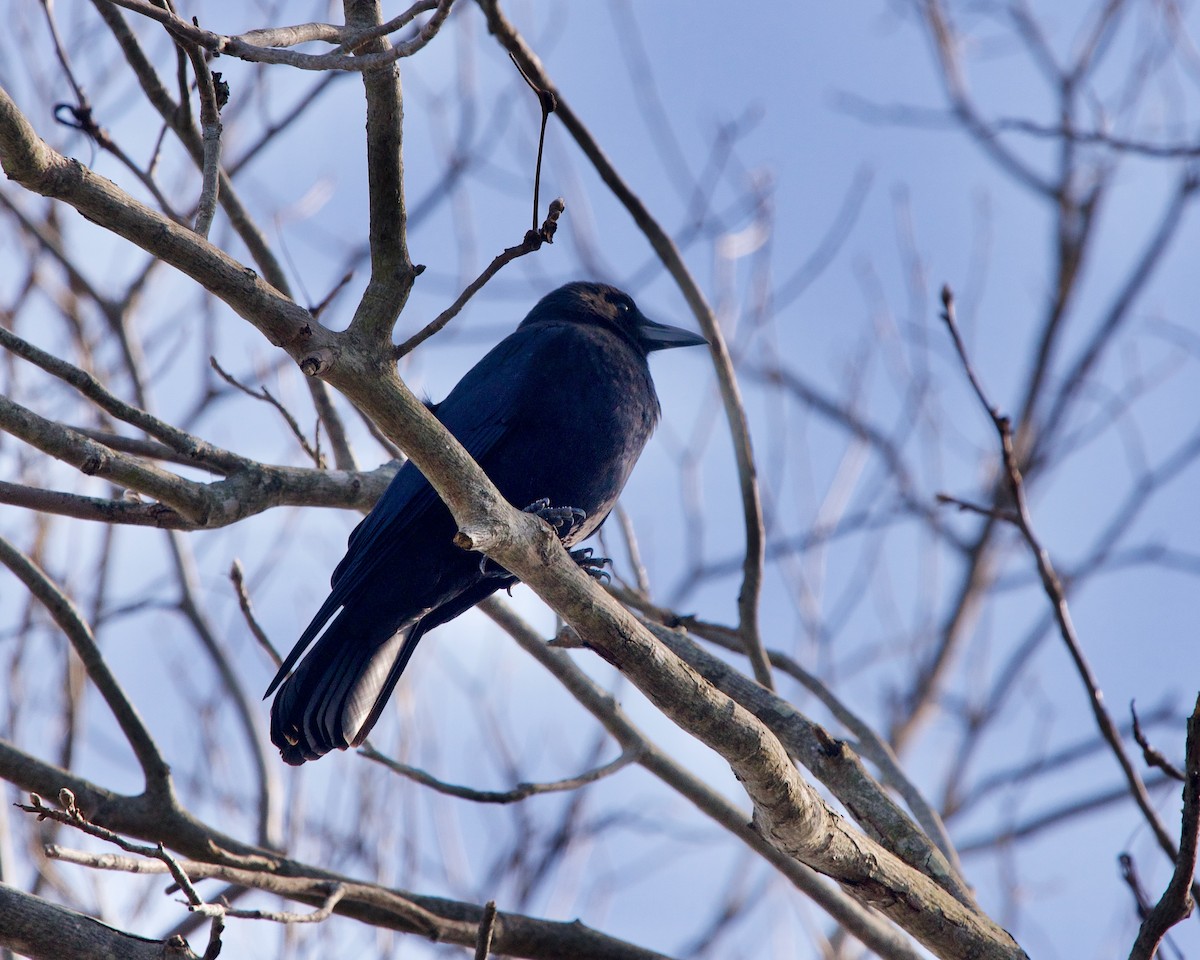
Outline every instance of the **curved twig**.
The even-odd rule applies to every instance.
[[[515,60],[524,74],[542,90],[554,96],[557,106],[556,113],[613,194],[626,209],[680,289],[710,345],[710,350],[737,461],[746,543],[742,585],[738,595],[739,629],[757,680],[770,689],[772,685],[769,662],[763,650],[758,618],[764,561],[764,521],[749,427],[731,358],[717,319],[673,241],[641,200],[624,181],[591,134],[564,99],[542,67],[541,62],[500,11],[497,0],[477,0],[488,18],[489,29]]]

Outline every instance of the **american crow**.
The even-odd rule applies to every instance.
[[[647,319],[628,295],[608,285],[575,281],[543,297],[516,330],[481,359],[434,410],[436,416],[464,446],[511,504],[540,513],[554,525],[568,547],[596,531],[607,517],[655,425],[660,408],[646,361],[649,351],[705,343],[703,337]],[[280,668],[265,695],[279,689],[272,708],[271,737],[287,763],[298,764],[362,742],[373,727],[422,634],[464,612],[515,579],[502,568],[452,544],[456,526],[449,511],[413,463],[404,464],[369,515],[351,533],[346,554],[331,575],[332,590]],[[576,559],[586,567],[588,551],[576,551]]]

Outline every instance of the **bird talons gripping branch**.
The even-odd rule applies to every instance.
[[[534,514],[551,526],[559,540],[565,544],[568,538],[582,526],[587,518],[587,512],[575,507],[553,507],[549,498],[541,498],[523,508],[522,512]],[[504,568],[485,556],[480,560],[479,569],[484,576],[511,576]],[[582,551],[575,551],[570,554],[583,567],[584,563],[575,555]],[[516,583],[515,579],[507,588],[511,594],[511,587]],[[589,575],[596,575],[584,567]],[[588,549],[587,554],[589,558],[592,551]],[[594,566],[596,561],[588,561]]]
[[[548,498],[542,498],[535,501],[524,508],[523,512],[534,514],[549,524],[554,530],[560,541],[565,543],[572,534],[582,527],[587,518],[587,513],[583,510],[572,506],[554,507]]]
[[[548,498],[542,498],[527,506],[523,512],[532,513],[550,524],[564,545],[572,535],[583,526],[587,518],[586,512],[576,507],[552,507]],[[604,568],[612,563],[611,558],[594,556],[594,550],[589,547],[569,551],[572,560],[590,577],[605,585],[611,582],[611,576]]]
[[[603,568],[612,564],[611,558],[593,556],[594,552],[590,546],[569,551],[569,554],[576,564],[589,576],[602,585],[608,585],[611,581],[611,574]]]

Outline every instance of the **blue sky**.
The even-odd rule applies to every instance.
[[[721,126],[742,121],[734,153],[712,195],[726,235],[746,243],[755,225],[747,196],[758,189],[769,211],[769,241],[732,260],[708,237],[684,252],[748,368],[772,355],[836,397],[858,384],[858,410],[890,431],[907,415],[906,390],[923,373],[940,435],[912,440],[918,495],[977,495],[995,452],[991,428],[969,392],[936,315],[943,282],[958,291],[960,319],[979,374],[1002,410],[1017,404],[1052,278],[1053,224],[1045,205],[998,168],[943,114],[945,101],[926,38],[906,3],[761,5],[742,11],[706,2],[513,4],[510,11],[570,103],[659,220],[679,232]],[[467,188],[412,225],[412,257],[428,266],[399,325],[402,338],[432,317],[492,256],[526,230],[537,105],[466,3],[428,50],[405,64],[407,194],[414,205],[437,187],[456,131],[475,123]],[[1200,238],[1190,214],[1070,425],[1082,428],[1126,394],[1139,398],[1032,490],[1036,529],[1064,571],[1087,554],[1144,463],[1159,464],[1195,426],[1197,391],[1194,251]],[[955,564],[906,528],[875,549],[856,537],[771,571],[762,612],[769,643],[823,668],[862,715],[881,724],[913,658],[917,624],[937,617],[955,583]],[[452,779],[471,779],[482,732],[469,710],[483,688],[497,723],[546,778],[569,775],[594,736],[589,725],[515,647],[473,613],[427,640],[398,696],[401,722],[380,735]],[[645,271],[650,248],[552,121],[541,196],[564,195],[568,209],[556,244],[506,269],[430,347],[405,362],[408,381],[436,399],[552,285],[590,272],[628,287],[651,317],[691,326],[682,298],[661,275]],[[1132,847],[1155,895],[1168,875],[1134,812],[1121,807],[967,867],[985,902],[1036,957],[1124,956],[1136,925],[1115,855]],[[742,545],[734,473],[704,360],[678,353],[653,360],[665,421],[625,495],[654,583],[669,595],[689,561],[735,558]],[[240,189],[265,216],[301,299],[318,301],[344,272],[346,251],[365,236],[361,92],[350,76],[321,98],[302,136],[267,149],[239,178]],[[1156,567],[1104,573],[1071,597],[1076,624],[1112,709],[1123,717],[1126,702],[1189,704],[1200,676],[1195,578]],[[307,622],[354,517],[298,510],[195,538],[203,586],[245,669],[269,679],[269,666],[245,636],[222,579],[233,555],[247,563],[267,629],[284,645]],[[771,535],[796,535],[837,502],[867,509],[881,493],[846,438],[799,405],[750,388],[752,428],[769,490]],[[733,847],[672,845],[636,824],[592,853],[616,877],[663,844],[646,883],[546,897],[537,907],[569,918],[586,904],[586,921],[670,953],[689,936],[680,907],[738,858]],[[1081,342],[1123,283],[1179,172],[1165,160],[1125,160],[1101,213],[1063,355]],[[1091,734],[1091,714],[1058,642],[1051,637],[965,780]],[[1196,78],[1164,56],[1136,117],[1121,113],[1117,97],[1134,53],[1157,29],[1150,13],[1132,12],[1098,75],[1096,117],[1107,112],[1124,135],[1163,139],[1195,128]],[[970,22],[969,79],[986,115],[1055,122],[1049,83],[1018,44],[999,7],[983,6]],[[953,676],[952,692],[975,691],[1047,610],[1028,559],[1019,553],[1002,568],[1009,589],[983,612]],[[149,296],[157,399],[169,415],[189,410],[204,371],[191,352],[201,338],[188,288],[168,277]],[[1116,782],[1115,763],[1103,755],[1035,788],[1004,793],[952,832],[964,841],[1027,813]],[[1149,501],[1125,544],[1160,544],[1195,553],[1198,530],[1193,466]],[[270,377],[290,403],[303,403],[303,384],[243,322],[217,311],[213,352],[237,373]],[[263,117],[277,117],[313,78],[274,67],[261,102],[237,101],[260,68],[221,60],[244,120],[228,122],[226,155],[237,157]],[[271,461],[295,455],[267,409],[219,407],[195,427],[206,437]],[[855,214],[831,263],[759,333],[748,333],[756,281],[780,284],[811,257],[846,208]],[[182,670],[182,652],[139,661],[143,630],[166,629],[163,615],[147,612],[111,628],[112,653],[131,689],[152,690]],[[600,663],[588,669],[619,689],[628,709],[677,755],[736,798],[737,788],[716,759],[658,719]],[[596,804],[645,803],[648,824],[708,830],[638,772],[601,784]],[[127,103],[125,86],[100,87],[110,52],[90,63],[102,115],[122,141],[145,153],[158,128]],[[768,939],[745,938],[742,956],[793,955],[805,908],[776,883],[760,911],[779,925]],[[956,738],[953,724],[936,720],[909,753],[914,778],[932,792],[946,780]],[[122,533],[123,591],[132,596],[158,576],[161,542],[149,531]],[[19,99],[46,138],[125,185],[128,176],[33,109],[34,91],[17,80]],[[684,595],[685,608],[719,622],[733,617],[737,579],[716,577]],[[339,798],[364,761],[336,756],[292,784],[316,797]],[[171,701],[145,696],[140,705],[168,730],[180,763],[195,745]],[[1084,4],[1066,3],[1045,14],[1053,50],[1073,49]],[[93,243],[101,274],[135,270],[138,259],[73,221],[72,234]],[[219,2],[201,11],[207,26],[229,33],[260,24],[260,10]],[[492,812],[454,811],[464,850],[503,828]],[[439,876],[425,847],[412,883],[455,890],[474,881],[469,854],[458,877]],[[94,775],[118,786],[122,767],[98,720]],[[1006,139],[1041,175],[1052,175],[1057,155],[1043,141]],[[676,470],[680,445],[695,436],[707,437],[687,494]],[[823,617],[843,617],[831,638],[806,630],[800,582]],[[689,557],[689,495],[706,517],[699,557]],[[60,11],[72,38],[95,28],[86,11]],[[346,322],[363,270],[326,318]],[[424,797],[410,813],[432,833],[439,811]],[[551,621],[524,590],[515,602],[549,631]],[[56,544],[65,559],[90,535],[77,529]],[[967,537],[978,521],[947,512],[945,524]],[[461,82],[477,96],[473,118],[460,115]],[[1163,728],[1163,750],[1178,756],[1183,733]],[[649,78],[619,52],[644,48]],[[1199,942],[1192,923],[1176,935],[1185,952]],[[921,124],[895,123],[899,107],[917,109]],[[1160,808],[1173,832],[1177,800],[1166,796]],[[679,898],[645,911],[666,886]],[[359,435],[365,459],[383,456]]]

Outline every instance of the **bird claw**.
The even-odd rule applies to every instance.
[[[560,541],[565,542],[577,530],[581,527],[587,517],[586,511],[575,507],[552,507],[548,498],[542,498],[525,507],[523,512],[534,514],[549,524],[554,530]],[[607,558],[592,560],[590,547],[582,551],[576,551],[571,554],[585,571],[590,575],[599,579],[601,575],[610,580],[609,575],[601,570],[597,574],[596,570],[610,562]],[[486,556],[482,556],[479,565],[480,574],[488,577],[503,576],[511,576],[510,572]],[[582,559],[575,555],[582,554]]]
[[[593,556],[594,550],[590,547],[584,547],[569,552],[572,559],[585,573],[602,585],[608,585],[612,578],[610,573],[603,568],[613,563],[610,558]]]
[[[511,577],[510,572],[493,560],[485,555],[483,555],[480,560],[478,569],[481,575],[489,578],[500,577]]]
[[[587,518],[586,512],[576,507],[551,507],[549,498],[541,498],[524,508],[523,512],[532,513],[549,524],[561,541],[566,541],[575,531],[581,527]]]

